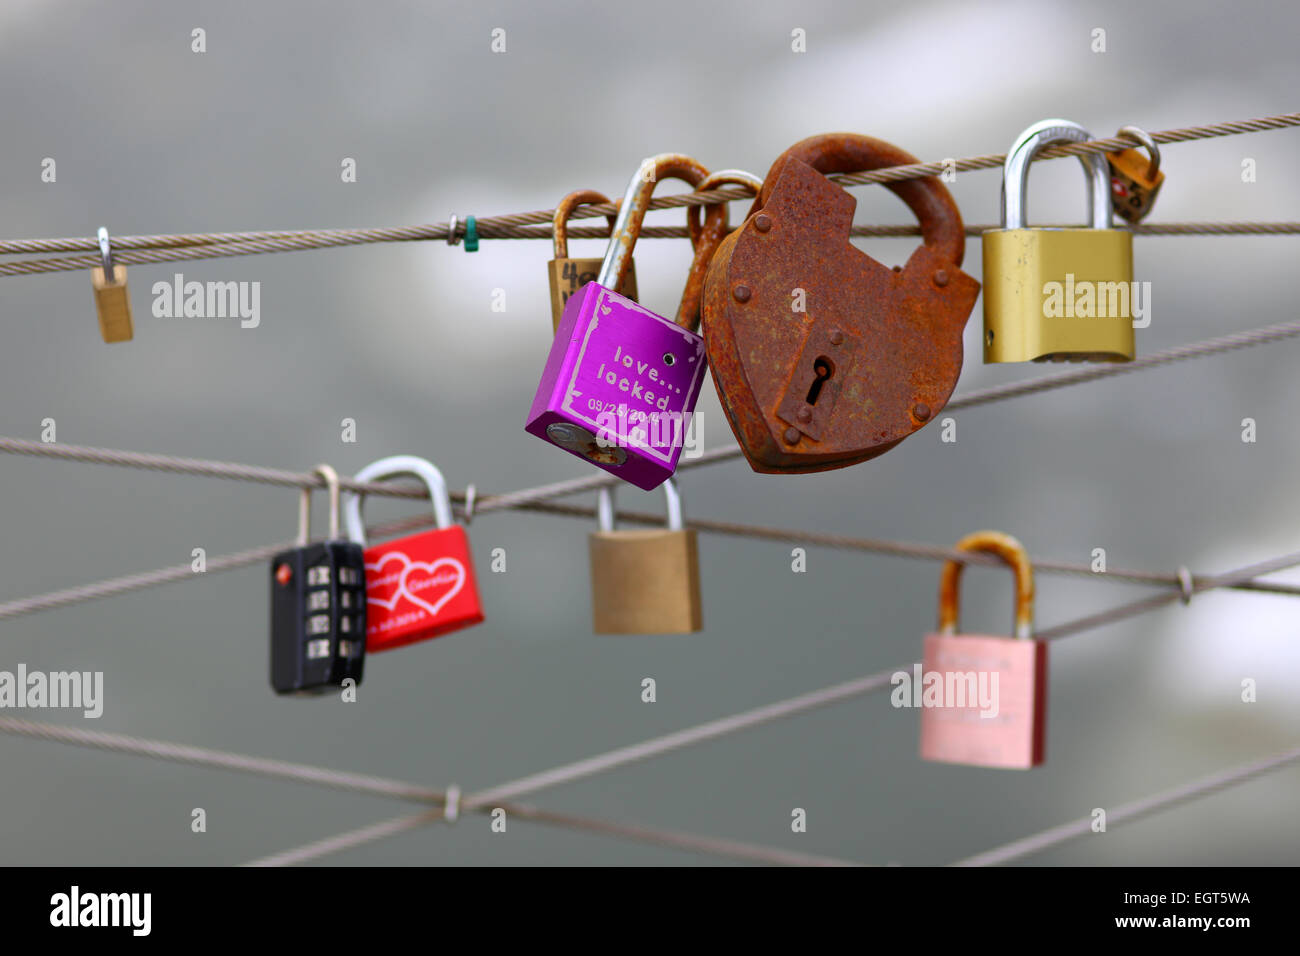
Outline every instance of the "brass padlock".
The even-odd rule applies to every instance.
[[[960,269],[965,246],[964,226],[956,204],[937,176],[886,184],[917,216],[924,240],[903,266],[891,269],[852,245],[850,238],[856,199],[825,175],[915,163],[917,158],[891,144],[854,133],[814,135],[794,145],[776,159],[744,224],[720,243],[706,278],[702,310],[708,359],[723,410],[753,471],[791,474],[845,467],[885,453],[936,417],[948,400],[962,368],[963,329],[978,295],[979,283]]]
[[[113,264],[108,231],[102,227],[97,231],[103,266],[92,267],[92,284],[99,324],[103,341],[107,343],[130,341],[133,337],[133,323],[128,289],[126,267]]]
[[[1149,158],[1143,156],[1139,149],[1128,149],[1105,154],[1110,166],[1112,198],[1115,213],[1130,223],[1137,223],[1150,213],[1165,178],[1164,173],[1160,171],[1161,157],[1158,145],[1147,132],[1136,126],[1125,126],[1118,129],[1117,136],[1130,139],[1146,148]]]
[[[601,268],[603,257],[576,259],[568,258],[567,221],[575,207],[587,204],[603,204],[611,201],[596,190],[578,190],[565,196],[556,207],[553,218],[554,258],[548,263],[553,321],[553,333],[558,327],[568,298],[582,286],[596,278]],[[626,276],[616,290],[628,298],[637,300],[637,292],[634,261],[629,261]],[[610,214],[608,221],[612,231],[616,217]]]
[[[1050,143],[1088,141],[1092,135],[1077,123],[1049,118],[1026,129],[1013,144],[1004,165],[1001,228],[983,232],[984,306],[984,357],[986,363],[1037,361],[1127,361],[1134,358],[1132,233],[1111,227],[1111,200],[1108,167],[1102,156],[1093,152],[1079,157],[1086,171],[1091,228],[1026,226],[1026,189],[1030,166],[1035,155]]]
[[[596,634],[661,634],[698,632],[702,627],[701,600],[696,532],[692,529],[683,529],[680,499],[674,480],[669,479],[662,484],[667,498],[668,527],[661,529],[615,530],[611,488],[600,489],[598,508],[599,530],[589,536],[593,597],[593,629]]]

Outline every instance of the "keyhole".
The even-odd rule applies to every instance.
[[[814,363],[814,372],[816,377],[811,386],[806,399],[807,404],[814,405],[817,401],[824,385],[831,377],[833,373],[833,365],[827,357],[818,357]]]

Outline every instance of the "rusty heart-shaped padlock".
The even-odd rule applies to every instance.
[[[744,224],[725,239],[714,256],[705,284],[703,322],[709,363],[723,408],[753,470],[768,473],[803,473],[845,467],[883,454],[934,418],[947,402],[961,372],[963,330],[979,291],[979,283],[960,270],[965,245],[964,226],[953,197],[936,177],[886,183],[918,217],[924,241],[902,268],[889,269],[849,243],[856,199],[823,175],[916,163],[915,157],[886,142],[856,133],[817,135],[797,143],[776,159]]]

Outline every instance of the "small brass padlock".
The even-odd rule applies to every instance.
[[[575,207],[587,204],[605,204],[611,200],[596,190],[578,190],[565,196],[556,207],[553,218],[554,257],[548,265],[553,321],[553,333],[557,329],[569,296],[588,282],[595,280],[601,268],[603,257],[574,259],[568,257],[567,222]],[[629,259],[627,273],[616,290],[634,302],[637,298],[635,262]],[[614,227],[615,215],[607,216],[611,231]]]
[[[721,243],[708,270],[703,299],[703,324],[709,364],[727,419],[753,471],[769,473],[802,473],[845,467],[884,454],[939,414],[955,386],[962,366],[963,329],[978,295],[979,283],[960,269],[965,246],[964,226],[956,204],[937,176],[886,184],[917,216],[924,240],[902,268],[891,269],[852,245],[850,238],[856,199],[825,175],[915,163],[917,158],[892,144],[850,132],[813,136],[790,147],[774,163],[744,224]]]
[[[600,490],[598,509],[599,530],[589,536],[593,597],[593,629],[596,634],[661,634],[698,632],[702,627],[701,600],[696,531],[683,528],[680,498],[673,480],[669,479],[662,484],[667,498],[667,527],[663,529],[615,530],[612,493],[607,487]]]
[[[923,662],[912,692],[921,698],[920,756],[925,760],[1006,769],[1029,769],[1045,761],[1048,644],[1032,638],[1034,586],[1032,565],[1022,545],[1012,536],[992,530],[970,534],[956,544],[957,551],[980,551],[994,553],[1011,567],[1015,575],[1015,633],[1013,637],[958,634],[958,586],[963,564],[951,560],[944,565],[940,583],[938,632],[925,637]]]
[[[1011,147],[1004,166],[1001,228],[983,232],[984,306],[984,357],[986,363],[1037,361],[1128,361],[1134,358],[1132,233],[1111,227],[1111,196],[1107,162],[1094,152],[1079,158],[1088,174],[1087,193],[1092,228],[1029,227],[1026,223],[1026,190],[1030,166],[1036,154],[1051,143],[1088,141],[1092,134],[1075,122],[1049,118],[1026,129]]]
[[[101,227],[98,231],[98,240],[101,252],[102,266],[92,267],[92,284],[99,324],[103,341],[107,343],[130,341],[133,337],[133,325],[127,280],[126,267],[113,263],[109,238],[107,230]]]
[[[1129,149],[1106,154],[1110,166],[1112,198],[1115,213],[1130,223],[1138,223],[1150,213],[1165,178],[1164,173],[1160,171],[1161,157],[1159,147],[1151,136],[1138,126],[1124,126],[1119,129],[1117,136],[1131,139],[1147,149],[1149,158],[1143,156],[1139,149]]]

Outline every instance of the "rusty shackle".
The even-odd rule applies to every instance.
[[[780,170],[788,160],[799,160],[822,174],[860,172],[886,167],[920,163],[915,156],[885,141],[855,133],[828,133],[805,138],[788,149],[769,173],[763,188],[750,211],[750,216],[760,210],[779,178]],[[960,267],[964,256],[965,238],[964,225],[954,199],[937,177],[928,177],[882,184],[902,199],[918,219],[924,244],[933,248],[945,259]]]
[[[1015,637],[1026,640],[1032,637],[1034,588],[1032,564],[1022,544],[1015,538],[1002,532],[985,530],[967,535],[954,546],[957,551],[980,551],[994,554],[1012,568],[1015,578]],[[944,634],[956,634],[959,615],[959,584],[964,564],[958,561],[948,561],[943,565],[939,591],[939,633]]]
[[[574,210],[581,205],[610,203],[608,197],[596,190],[584,189],[569,193],[556,206],[553,216],[553,229],[554,259],[568,259],[568,250],[567,222]],[[606,217],[612,232],[615,224],[616,216],[612,214]]]
[[[724,202],[709,207],[700,225],[700,206],[687,206],[688,229],[695,251],[691,268],[675,320],[677,324],[691,331],[696,331],[700,323],[700,303],[708,270],[714,254],[730,231],[728,205]],[[696,192],[707,191],[726,185],[738,185],[748,187],[757,197],[762,187],[762,180],[753,174],[736,168],[714,171],[697,185]]]
[[[693,189],[709,175],[709,170],[692,158],[683,154],[665,153],[644,159],[630,181],[611,230],[610,244],[595,282],[609,289],[619,288],[628,270],[634,244],[639,236],[642,224],[655,188],[662,179],[678,179],[687,182]]]

